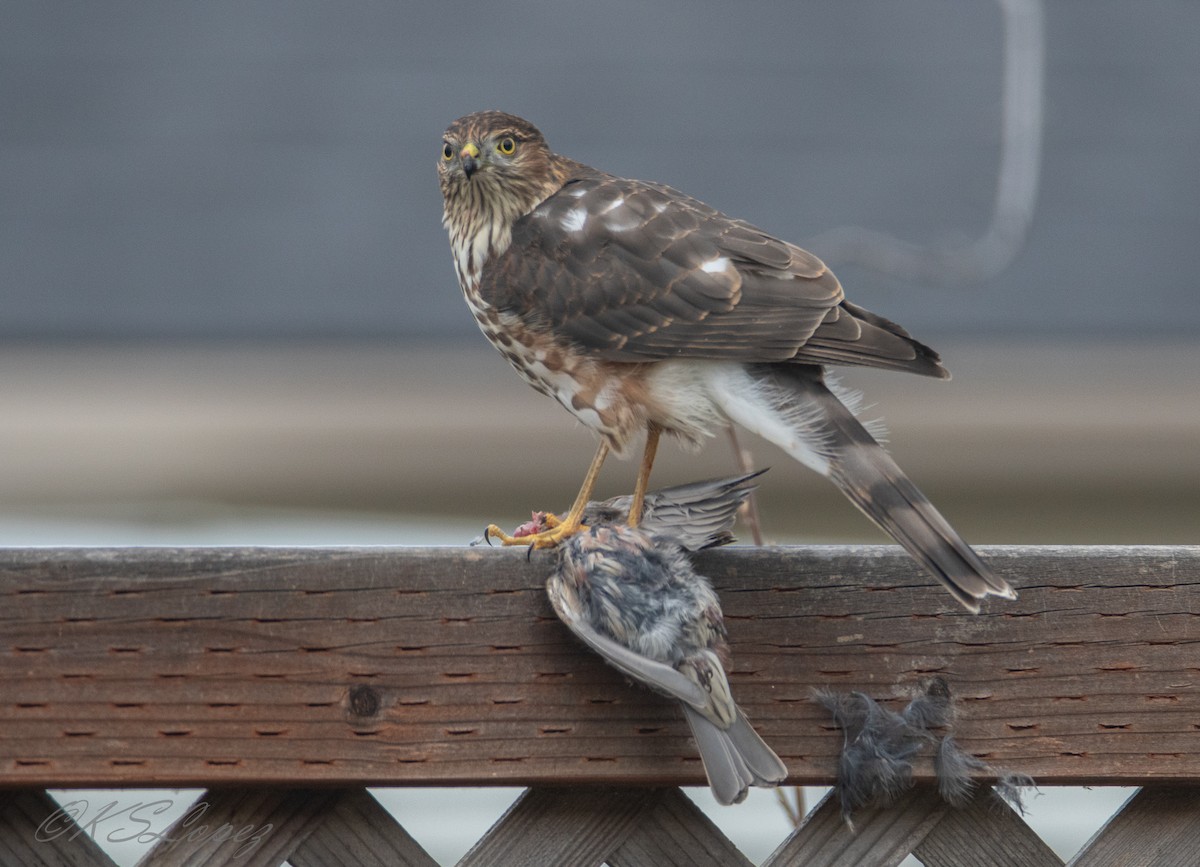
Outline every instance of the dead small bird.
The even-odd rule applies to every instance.
[[[683,546],[668,536],[659,536],[621,524],[598,524],[561,542],[558,566],[547,582],[547,593],[559,618],[587,645],[628,676],[681,703],[698,748],[714,798],[725,805],[743,801],[750,785],[768,787],[777,785],[786,778],[787,767],[755,731],[733,700],[724,667],[728,661],[726,634],[719,602],[707,579],[695,572]]]
[[[739,509],[758,486],[752,482],[767,471],[763,469],[755,472],[729,477],[711,479],[663,488],[647,493],[639,526],[653,535],[666,535],[690,552],[734,542],[731,530]],[[627,523],[633,499],[630,494],[601,501],[590,501],[585,507],[582,520],[585,526]],[[519,539],[552,528],[559,519],[546,512],[534,512],[531,519],[516,529],[510,538]],[[486,532],[471,542],[472,546],[491,541]]]

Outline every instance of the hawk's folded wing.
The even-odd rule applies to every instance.
[[[841,363],[904,369],[936,376],[946,375],[934,352],[911,338],[901,327],[845,301],[837,278],[818,258],[745,222],[731,218],[667,186],[618,178],[583,167],[562,188],[513,225],[511,245],[484,267],[480,289],[486,301],[503,311],[518,312],[527,323],[609,360],[635,362],[678,357],[763,362]]]

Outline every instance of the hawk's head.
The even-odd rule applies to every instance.
[[[480,210],[509,223],[532,210],[537,204],[557,190],[563,179],[557,158],[549,149],[540,131],[528,121],[500,111],[486,111],[468,115],[452,122],[444,133],[438,168],[440,186],[445,200],[447,221],[455,220],[457,212],[478,214]]]

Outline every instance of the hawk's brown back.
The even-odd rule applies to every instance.
[[[508,249],[485,264],[479,289],[487,304],[520,316],[529,326],[609,361],[637,362],[674,358],[848,364],[898,369],[939,377],[948,376],[934,351],[912,339],[901,327],[845,301],[837,278],[818,258],[743,221],[732,218],[665,185],[615,177],[576,163],[562,188],[514,223]]]

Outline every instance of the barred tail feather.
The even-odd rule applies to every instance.
[[[995,576],[908,478],[855,416],[824,383],[820,368],[806,365],[750,365],[736,368],[729,364],[715,374],[725,380],[712,390],[722,409],[730,418],[779,446],[796,459],[830,479],[859,508],[939,580],[964,607],[973,612],[979,611],[979,601],[990,594],[1010,599],[1017,596],[1007,582]]]

